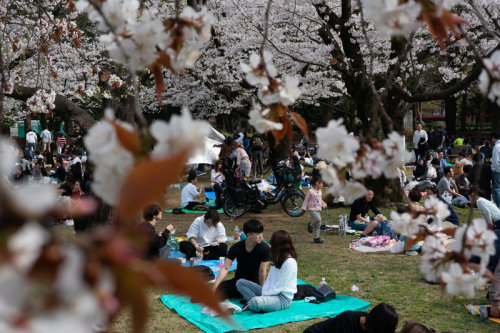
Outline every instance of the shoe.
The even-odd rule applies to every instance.
[[[314,238],[313,243],[318,244],[323,244],[324,242],[324,240],[322,240],[319,238]]]
[[[313,228],[311,222],[309,222],[307,226],[309,234],[310,233],[314,232],[313,231]]]
[[[488,309],[484,305],[480,305],[479,309],[480,319],[482,322],[486,320],[488,317]]]

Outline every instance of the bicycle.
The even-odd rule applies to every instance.
[[[297,217],[302,216],[305,212],[301,208],[305,198],[304,193],[298,188],[293,185],[293,178],[291,175],[293,170],[287,167],[283,166],[277,168],[274,173],[278,183],[278,186],[273,190],[265,193],[265,200],[267,204],[275,204],[280,202],[282,207],[286,214],[292,217]]]

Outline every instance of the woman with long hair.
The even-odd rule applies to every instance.
[[[244,178],[249,177],[251,169],[251,165],[249,157],[247,153],[243,147],[236,141],[232,141],[231,147],[236,154],[237,173],[238,172],[242,178],[243,176]]]
[[[249,309],[255,312],[269,312],[281,310],[288,308],[291,304],[294,295],[297,291],[297,254],[288,232],[283,230],[274,231],[270,241],[271,247],[271,259],[273,264],[263,286],[245,279],[241,279],[237,281],[236,286],[239,291],[247,302],[243,310]]]

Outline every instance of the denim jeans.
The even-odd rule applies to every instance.
[[[314,238],[318,238],[320,237],[320,233],[321,219],[320,211],[314,211],[310,210],[309,213],[310,213],[313,220],[311,221],[311,225],[313,228]]]
[[[500,208],[500,172],[492,172],[492,192],[493,200],[497,206],[498,207]]]
[[[391,237],[391,239],[397,239],[396,235],[392,229],[389,222],[385,220],[381,222],[378,222],[374,230],[377,234],[378,235],[387,235]],[[352,229],[360,231],[364,231],[365,229],[369,224],[370,223],[362,222],[357,220],[355,221],[350,221],[349,224]]]
[[[249,303],[249,309],[255,312],[261,312],[259,311],[269,312],[281,310],[288,308],[291,304],[292,300],[282,294],[266,296],[262,296],[262,287],[258,284],[248,280],[243,279],[239,279],[236,283],[236,287],[237,289]]]
[[[30,157],[33,158],[35,157],[36,143],[28,143],[28,149]]]
[[[470,204],[470,202],[467,198],[463,197],[457,197],[453,199],[452,200],[452,205],[459,206],[460,206],[461,203],[466,204]]]

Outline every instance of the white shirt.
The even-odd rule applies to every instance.
[[[223,176],[222,172],[216,172],[215,169],[212,169],[211,172],[211,181],[215,183],[221,184],[224,180],[224,174]]]
[[[492,171],[500,173],[500,139],[496,139],[498,140],[496,141],[492,151],[491,166]]]
[[[181,206],[184,207],[190,202],[193,201],[198,194],[199,193],[196,187],[196,186],[191,183],[188,183],[183,189],[181,193]]]
[[[500,209],[492,202],[484,198],[480,197],[479,197],[476,203],[477,206],[481,212],[488,224],[493,224],[495,221],[500,220]]]
[[[35,132],[31,131],[26,134],[26,139],[27,143],[35,143],[36,145],[37,138],[37,134]]]
[[[209,227],[205,222],[204,216],[200,216],[195,219],[189,228],[188,232],[186,234],[187,239],[195,238],[197,243],[198,244],[203,247],[213,245],[215,245],[216,241],[215,239],[218,238],[222,242],[226,242],[227,238],[226,235],[225,228],[221,222],[217,223],[216,227]]]
[[[414,132],[413,141],[414,148],[418,148],[419,147],[418,144],[420,140],[423,137],[427,143],[428,140],[428,137],[426,132],[427,131],[423,130],[420,131],[417,130]]]
[[[81,163],[82,163],[81,159],[77,156],[78,157],[74,157],[76,158],[72,160],[72,164]]]
[[[243,145],[243,142],[244,134],[240,132],[238,133],[239,137],[234,141],[236,141],[241,145]]]
[[[435,168],[431,166],[432,167],[428,167],[427,176],[428,179],[430,180],[437,177],[437,173]]]
[[[51,134],[49,130],[45,129],[46,130],[42,131],[41,135],[42,141],[43,143],[47,143],[51,142]]]
[[[262,296],[278,295],[278,294],[282,293],[290,299],[293,299],[294,294],[297,292],[297,275],[298,269],[296,260],[292,258],[287,258],[279,269],[272,265],[264,285],[262,289]]]

